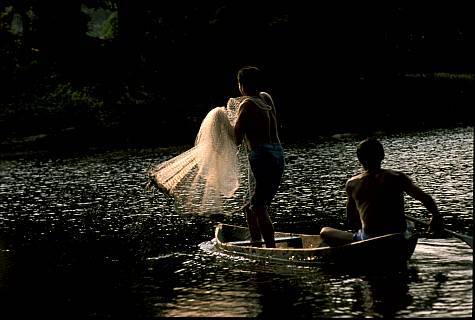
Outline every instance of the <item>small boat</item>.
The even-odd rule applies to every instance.
[[[263,241],[251,243],[249,229],[244,227],[220,223],[216,226],[214,244],[218,250],[225,253],[243,256],[254,259],[296,264],[313,264],[333,262],[343,263],[348,262],[352,264],[386,262],[392,263],[397,262],[407,262],[414,252],[418,238],[416,234],[410,233],[394,233],[380,236],[339,246],[328,246],[319,235],[291,233],[285,232],[275,232],[276,248],[268,248],[262,247]]]

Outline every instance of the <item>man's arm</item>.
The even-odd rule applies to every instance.
[[[351,190],[349,186],[349,182],[346,183],[346,188],[347,198],[346,207],[347,223],[350,228],[359,229],[361,228],[361,221],[358,210],[357,209],[355,201],[352,197],[351,192]]]
[[[404,190],[408,195],[417,200],[421,202],[424,206],[432,215],[429,225],[429,231],[434,231],[438,232],[443,228],[443,224],[442,217],[440,214],[436,204],[433,198],[416,185],[407,175],[401,173],[404,180]]]
[[[248,115],[248,102],[243,102],[241,106],[239,107],[238,111],[238,115],[235,123],[234,130],[236,142],[237,146],[241,144],[244,138],[246,130],[247,119]]]

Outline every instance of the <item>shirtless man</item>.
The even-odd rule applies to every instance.
[[[370,138],[361,142],[357,149],[357,156],[365,171],[349,179],[346,184],[347,202],[346,208],[348,223],[352,228],[359,229],[356,233],[347,232],[329,227],[323,227],[319,235],[330,245],[340,245],[354,241],[358,241],[390,233],[406,232],[406,223],[404,209],[404,193],[421,202],[432,215],[429,227],[429,231],[441,231],[443,224],[442,218],[432,197],[416,186],[406,174],[398,171],[381,168],[381,163],[384,158],[384,150],[382,145],[378,140]]]
[[[268,207],[276,193],[284,170],[284,161],[283,150],[278,135],[276,113],[272,98],[268,93],[262,92],[262,80],[260,70],[254,67],[245,67],[238,71],[238,83],[241,94],[246,97],[239,107],[235,128],[236,144],[246,143],[249,150],[249,161],[256,183],[255,189],[248,206],[244,208],[252,242],[261,241],[261,234],[267,247],[275,247],[274,230],[273,225],[268,213]]]

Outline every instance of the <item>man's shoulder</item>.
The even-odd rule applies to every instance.
[[[347,180],[346,185],[347,187],[352,185],[353,184],[357,183],[365,174],[366,173],[361,173],[356,175],[355,175],[351,177]]]
[[[239,108],[243,110],[248,110],[256,105],[252,98],[246,98],[240,103]]]
[[[405,178],[407,177],[407,175],[401,171],[390,169],[381,169],[378,174],[381,175],[385,176],[389,176]],[[356,183],[361,180],[368,176],[368,172],[363,172],[353,176],[347,180],[346,184]]]
[[[382,172],[387,175],[393,176],[395,177],[406,178],[407,176],[404,172],[396,170],[390,169],[382,169]]]
[[[348,182],[351,181],[357,180],[362,178],[363,177],[367,175],[367,173],[366,172],[363,172],[359,173],[353,176],[348,179]]]

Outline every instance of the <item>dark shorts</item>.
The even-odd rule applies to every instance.
[[[254,193],[251,198],[250,204],[251,208],[265,206],[269,206],[272,200],[276,194],[284,171],[285,164],[283,150],[281,144],[263,144],[250,151],[249,158],[250,166],[255,179],[256,184]]]

